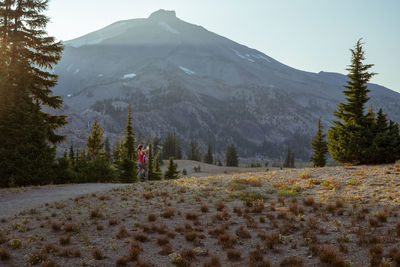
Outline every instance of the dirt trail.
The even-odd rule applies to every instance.
[[[30,209],[39,207],[45,203],[66,200],[81,195],[100,191],[104,191],[115,187],[124,186],[124,184],[74,184],[72,185],[55,185],[36,187],[32,187],[16,190],[6,190],[0,191],[0,217],[6,217],[14,215],[26,209]]]

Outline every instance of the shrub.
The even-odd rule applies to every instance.
[[[35,265],[41,262],[44,262],[47,258],[47,252],[46,254],[43,250],[42,252],[37,250],[35,250],[29,255],[28,262],[31,265]]]
[[[130,249],[128,253],[128,258],[133,261],[136,261],[138,258],[141,251],[141,249],[140,245],[137,241],[133,241],[132,240]]]
[[[188,241],[192,242],[196,240],[198,236],[197,232],[193,231],[188,231],[190,232],[186,232],[185,235],[185,239]]]
[[[223,201],[219,201],[216,205],[216,207],[218,211],[222,211],[225,207],[225,205]]]
[[[226,232],[224,231],[227,229],[227,225],[223,224],[223,225],[218,226],[210,230],[209,233],[211,236],[216,237]]]
[[[102,215],[99,209],[97,208],[95,209],[90,211],[90,217],[91,219],[100,218],[102,217]]]
[[[124,225],[122,225],[119,229],[117,233],[116,237],[119,239],[129,236],[129,235]]]
[[[240,260],[241,258],[241,252],[238,250],[232,249],[228,249],[227,252],[227,258],[231,261]]]
[[[386,211],[380,211],[376,213],[375,216],[378,220],[380,222],[387,222],[388,214]]]
[[[66,233],[78,233],[79,231],[80,230],[78,225],[74,223],[68,223],[66,224],[65,224],[63,228]]]
[[[237,241],[236,237],[233,236],[227,233],[223,233],[218,236],[218,243],[224,248],[231,248],[235,245]]]
[[[93,258],[97,260],[101,260],[105,258],[103,250],[101,248],[95,247],[94,249],[93,247],[92,254]]]
[[[294,256],[290,256],[282,260],[280,264],[281,267],[300,267],[304,266],[303,260],[299,257]]]
[[[122,256],[118,258],[117,257],[116,264],[117,267],[122,266],[126,266],[130,260],[128,256]]]
[[[397,237],[398,235],[400,238],[400,222],[398,222],[396,226]]]
[[[196,257],[196,253],[194,249],[190,248],[184,248],[180,253],[181,257],[188,261],[189,262],[193,261]]]
[[[148,216],[148,220],[151,222],[153,222],[157,220],[157,216],[154,214],[149,214]]]
[[[157,244],[161,246],[165,245],[165,244],[169,243],[169,237],[167,236],[160,236],[158,237],[157,238]]]
[[[378,244],[374,244],[376,245],[371,246],[369,251],[370,261],[370,265],[373,266],[379,266],[382,261],[383,253],[383,249],[382,245]]]
[[[299,186],[283,186],[278,190],[278,194],[279,196],[290,197],[298,195],[301,189]]]
[[[164,210],[161,215],[164,218],[170,218],[174,216],[175,214],[175,210],[171,208],[168,208]]]
[[[275,233],[270,233],[259,236],[264,240],[266,248],[270,249],[274,249],[274,248],[280,241],[279,237],[279,233],[273,232]]]
[[[0,260],[5,261],[10,259],[11,257],[11,255],[7,249],[3,247],[0,247]]]
[[[319,256],[322,263],[325,263],[331,266],[345,266],[345,260],[340,256],[335,248],[328,246],[324,246],[320,249],[319,254]]]
[[[243,226],[241,226],[236,230],[236,234],[239,238],[243,238],[248,239],[246,238],[251,238],[251,234],[246,229],[245,230]]]
[[[314,202],[314,198],[311,196],[309,196],[304,199],[303,200],[304,205],[309,206],[313,206]]]
[[[110,226],[114,226],[118,224],[118,222],[116,218],[110,218],[109,220],[109,224]]]
[[[148,200],[154,197],[153,193],[151,191],[147,191],[143,193],[143,197],[147,200]]]
[[[148,241],[148,238],[146,234],[144,233],[135,233],[134,235],[134,239],[141,242],[145,242]]]
[[[202,203],[200,207],[201,212],[206,213],[209,211],[208,206],[204,203]]]
[[[203,266],[204,267],[220,267],[222,266],[220,262],[219,257],[217,255],[213,255]]]
[[[253,207],[252,212],[257,213],[261,213],[263,211],[264,207],[264,200],[262,199],[256,199],[258,200],[253,201],[252,205]]]
[[[13,249],[16,249],[21,247],[22,243],[22,241],[18,239],[12,239],[8,241],[8,246]]]
[[[167,243],[162,246],[162,250],[159,253],[159,254],[164,255],[168,255],[172,253],[173,251],[172,247],[170,243]]]
[[[47,260],[41,264],[41,267],[58,267],[61,265],[59,264],[54,260],[52,259],[49,259]]]
[[[65,245],[69,245],[71,240],[69,233],[68,235],[62,236],[59,238],[59,241],[60,245],[65,246]]]
[[[298,174],[298,178],[304,179],[308,179],[311,178],[311,174],[308,172],[305,172]]]
[[[197,220],[198,218],[198,214],[191,212],[187,213],[186,213],[185,217],[187,218],[185,219],[192,220]]]

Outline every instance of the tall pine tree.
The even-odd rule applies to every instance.
[[[237,167],[238,165],[238,157],[236,149],[234,145],[232,144],[228,146],[226,152],[226,166],[233,166]]]
[[[103,148],[104,145],[103,140],[103,132],[104,132],[100,125],[97,122],[97,120],[95,120],[92,125],[92,129],[91,134],[88,138],[87,142],[88,152],[92,160],[97,159],[100,154],[100,152]]]
[[[204,158],[204,162],[209,164],[213,164],[214,161],[213,156],[212,148],[211,144],[208,144],[208,146],[207,153],[206,153]]]
[[[364,108],[369,99],[367,95],[370,90],[367,87],[367,83],[375,73],[368,71],[374,64],[362,64],[365,59],[365,55],[362,46],[361,40],[358,40],[354,49],[351,49],[352,57],[352,63],[347,69],[350,73],[348,74],[349,80],[345,86],[344,94],[346,102],[338,104],[338,109],[333,113],[338,120],[332,122],[335,124],[328,130],[328,149],[333,159],[341,163],[361,164],[367,162],[368,148],[372,144],[373,138],[372,127],[368,118],[364,113]]]
[[[164,178],[167,179],[177,179],[179,176],[179,171],[177,171],[177,164],[173,162],[173,157],[170,157],[169,160],[168,166],[166,172],[165,171]]]
[[[65,116],[53,115],[42,110],[43,105],[58,110],[63,104],[61,97],[52,95],[51,88],[55,86],[57,81],[57,76],[50,71],[59,60],[63,49],[60,42],[56,43],[53,37],[48,37],[45,29],[49,19],[43,13],[47,6],[47,1],[39,0],[8,0],[0,2],[0,152],[0,186],[38,184],[47,183],[52,175],[55,158],[55,148],[50,146],[63,140],[63,136],[56,134],[55,130],[66,124]]]
[[[121,159],[119,171],[120,181],[125,183],[129,183],[136,182],[138,173],[137,158],[137,151],[135,145],[135,135],[133,131],[132,120],[132,115],[131,106],[129,105],[127,124],[125,130],[125,136],[123,140],[121,155],[120,157]]]
[[[323,132],[323,128],[321,123],[321,119],[319,119],[318,122],[318,128],[317,133],[313,140],[311,141],[311,145],[313,150],[313,154],[311,158],[311,161],[313,165],[313,167],[324,167],[326,164],[326,154],[328,151],[327,143],[325,140],[325,136],[326,136]]]

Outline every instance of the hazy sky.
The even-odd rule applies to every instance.
[[[48,26],[48,33],[61,40],[69,40],[101,28],[119,20],[148,17],[151,13],[159,9],[175,10],[179,18],[190,23],[200,25],[213,32],[260,51],[283,63],[295,68],[312,72],[327,71],[347,74],[345,69],[350,62],[350,50],[359,38],[364,38],[367,62],[375,64],[373,71],[379,73],[371,81],[400,92],[400,0],[257,0],[102,0],[50,0],[48,14],[51,18],[51,22]]]

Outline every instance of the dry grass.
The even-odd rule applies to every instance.
[[[9,254],[10,258],[6,264],[21,266],[32,263],[45,266],[80,266],[84,265],[125,266],[237,266],[345,266],[351,263],[357,266],[400,266],[400,253],[398,247],[400,243],[400,177],[395,174],[392,166],[388,175],[389,166],[355,166],[342,167],[248,173],[135,184],[101,193],[80,197],[62,202],[48,204],[0,221],[0,254]],[[209,252],[219,254],[208,257]]]

